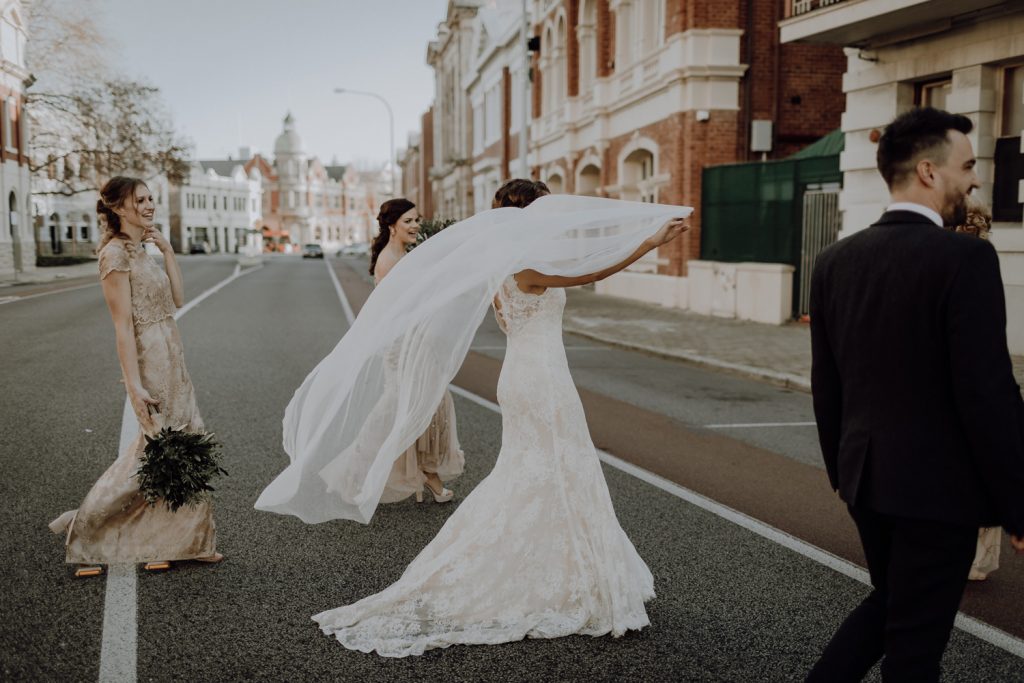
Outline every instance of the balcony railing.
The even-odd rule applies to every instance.
[[[848,0],[788,0],[787,7],[786,18],[798,16],[815,10],[842,3]]]

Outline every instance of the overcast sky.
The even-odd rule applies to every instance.
[[[388,156],[388,118],[383,104],[369,97],[333,94],[334,87],[373,91],[388,99],[394,111],[396,148],[403,148],[409,132],[419,128],[419,118],[433,100],[433,72],[425,63],[426,49],[446,11],[448,0],[97,0],[104,14],[100,23],[110,28],[116,46],[111,57],[118,71],[130,77],[141,77],[160,88],[179,129],[193,141],[199,158],[236,157],[239,145],[270,153],[286,112],[292,111],[306,152],[328,162],[383,162]]]

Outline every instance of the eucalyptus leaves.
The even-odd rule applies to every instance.
[[[195,433],[165,427],[155,437],[145,436],[146,446],[140,460],[140,466],[135,475],[139,480],[139,489],[151,507],[162,500],[170,511],[174,512],[184,505],[193,507],[206,498],[209,492],[215,490],[209,483],[216,477],[229,474],[220,465],[221,444],[214,439],[214,434]]]

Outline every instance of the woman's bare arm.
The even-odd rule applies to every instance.
[[[684,219],[670,219],[653,235],[642,243],[632,254],[622,261],[600,271],[575,277],[547,275],[531,269],[521,271],[515,275],[518,286],[521,290],[528,293],[539,294],[549,287],[570,287],[588,284],[602,280],[620,271],[634,263],[650,251],[674,239],[688,230],[689,226]]]
[[[128,272],[115,270],[106,275],[101,281],[102,291],[111,314],[115,330],[117,352],[127,392],[137,415],[142,420],[144,415],[148,418],[146,404],[158,405],[159,401],[152,399],[142,385],[132,316],[131,293]]]

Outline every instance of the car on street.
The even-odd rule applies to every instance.
[[[195,241],[190,244],[189,253],[192,254],[209,254],[213,252],[209,242],[205,240],[201,240],[199,241]]]
[[[315,244],[305,244],[302,249],[302,258],[324,258],[324,253],[321,245],[313,243]]]
[[[370,243],[356,243],[345,246],[341,249],[340,254],[347,255],[362,256],[368,254],[370,249]]]

